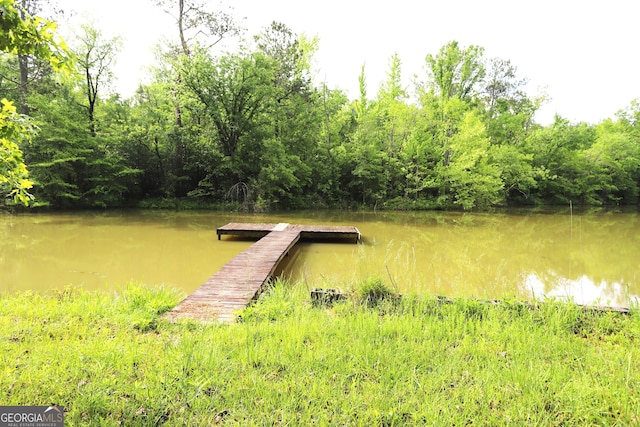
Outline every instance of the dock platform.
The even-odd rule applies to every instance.
[[[244,308],[257,298],[267,283],[272,280],[279,265],[298,241],[304,239],[359,242],[361,236],[358,228],[350,226],[329,226],[297,225],[285,223],[274,224],[231,223],[217,229],[218,240],[224,235],[243,237],[260,238],[257,242],[231,260],[196,290],[165,315],[169,320],[190,319],[208,322],[234,322],[237,311]]]
[[[262,238],[273,231],[294,230],[299,231],[303,239],[332,240],[352,239],[356,242],[360,240],[361,236],[359,231],[356,227],[350,226],[333,226],[311,225],[300,225],[284,223],[275,224],[267,223],[230,223],[217,229],[217,234],[219,241],[223,235],[231,235],[241,237]]]

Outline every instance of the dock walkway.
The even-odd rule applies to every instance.
[[[294,225],[285,223],[275,224],[259,224],[231,223],[217,229],[218,240],[224,235],[258,238],[261,239],[232,259],[195,291],[164,316],[172,320],[185,318],[203,321],[231,322],[235,320],[236,313],[257,298],[266,283],[272,279],[280,263],[300,239],[349,240],[356,242],[360,240],[360,233],[356,227],[346,226],[322,226]]]

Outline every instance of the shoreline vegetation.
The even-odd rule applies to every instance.
[[[1,399],[4,405],[64,405],[67,425],[353,425],[372,426],[411,425],[630,425],[640,423],[640,314],[635,306],[627,314],[582,309],[579,305],[549,301],[532,304],[506,300],[501,304],[487,304],[471,299],[456,299],[444,304],[433,296],[398,295],[380,279],[370,278],[352,286],[346,298],[328,305],[313,304],[306,285],[277,280],[254,304],[241,312],[235,324],[170,323],[161,316],[184,297],[174,289],[133,284],[118,292],[91,292],[76,288],[45,292],[0,293],[0,381]]]

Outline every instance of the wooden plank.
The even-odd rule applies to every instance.
[[[272,231],[277,224],[257,223],[230,223],[216,229],[219,241],[222,235],[233,235],[243,237],[259,238],[263,237]]]
[[[273,277],[278,265],[300,238],[300,233],[296,230],[273,231],[241,253],[224,266],[201,286],[166,315],[171,321],[183,318],[205,321],[232,321],[235,317],[235,312],[245,307],[258,296],[264,285]]]

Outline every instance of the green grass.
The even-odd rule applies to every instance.
[[[429,297],[379,298],[374,305],[363,295],[387,295],[389,289],[373,278],[356,297],[329,307],[313,307],[306,288],[279,282],[254,305],[243,312],[240,322],[230,325],[208,325],[186,322],[171,325],[159,316],[180,300],[180,294],[165,288],[152,289],[134,285],[117,294],[68,290],[46,294],[27,293],[3,295],[0,307],[0,402],[4,405],[65,405],[67,426],[104,425],[148,426],[227,425],[343,425],[366,426],[439,425],[632,425],[640,423],[640,314],[635,310],[630,314],[585,312],[572,304],[544,303],[535,308],[514,301],[496,305],[461,299],[445,305]]]

